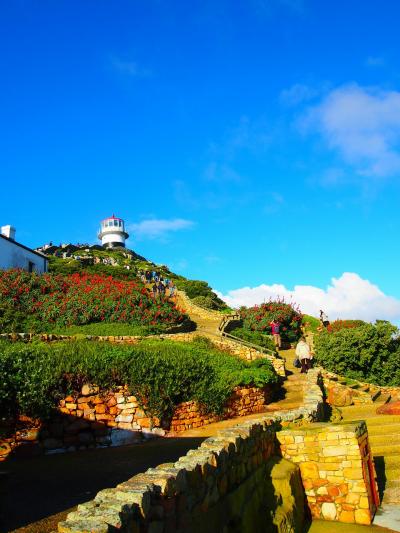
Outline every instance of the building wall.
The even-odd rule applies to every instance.
[[[31,251],[19,246],[14,242],[4,238],[0,238],[0,269],[21,268],[25,270],[29,270],[29,262],[33,262],[33,270],[39,273],[43,273],[47,271],[47,259],[43,258]]]

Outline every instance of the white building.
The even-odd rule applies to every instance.
[[[107,218],[102,221],[98,237],[101,240],[103,247],[107,248],[120,247],[125,247],[125,241],[129,236],[125,229],[124,221],[120,218],[114,216]]]
[[[45,273],[48,269],[48,261],[46,256],[23,245],[15,241],[15,235],[16,229],[9,225],[1,226],[0,237],[0,269],[20,268],[30,272]]]

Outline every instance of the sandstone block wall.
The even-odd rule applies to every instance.
[[[308,504],[313,517],[350,523],[354,523],[367,525],[371,523],[376,509],[379,504],[375,470],[372,456],[368,441],[367,428],[365,422],[335,425],[331,424],[318,424],[302,428],[280,431],[277,435],[283,457],[299,465]]]
[[[196,428],[225,419],[244,416],[255,413],[265,411],[265,407],[272,399],[272,387],[256,388],[258,387],[237,387],[228,401],[222,415],[208,415],[203,413],[200,406],[195,401],[185,402],[181,404],[175,409],[170,428],[174,432],[181,432],[189,429]]]
[[[219,420],[263,411],[272,398],[272,387],[236,387],[228,401],[222,415],[209,415],[195,402],[184,402],[176,407],[171,422],[149,417],[141,407],[136,397],[131,395],[125,387],[119,387],[116,391],[102,392],[96,386],[84,385],[80,393],[69,396],[60,401],[57,415],[48,422],[44,423],[22,417],[16,423],[18,429],[7,437],[0,439],[0,461],[4,461],[13,451],[19,455],[42,453],[53,453],[57,451],[72,451],[96,447],[115,446],[138,443],[155,436],[164,436],[168,430],[179,432],[205,425]]]

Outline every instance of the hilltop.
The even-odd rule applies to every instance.
[[[222,311],[229,308],[215,293],[206,281],[188,279],[171,271],[168,266],[157,264],[139,255],[132,250],[123,247],[107,249],[97,245],[92,246],[86,245],[70,245],[54,246],[41,249],[42,253],[47,254],[49,261],[49,272],[63,274],[70,274],[84,272],[111,276],[117,279],[137,281],[140,273],[148,270],[158,272],[162,277],[172,280],[179,289],[185,292],[188,297],[197,305],[206,309],[218,310]]]

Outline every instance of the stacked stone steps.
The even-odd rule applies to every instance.
[[[373,385],[368,384],[359,382],[349,383],[348,379],[338,376],[331,376],[330,380],[347,387],[350,389],[363,393],[369,394],[373,403],[378,402],[383,404],[389,402],[391,397],[388,393],[382,393],[380,388]]]
[[[383,494],[383,503],[387,504],[392,503],[400,503],[400,417],[386,415],[378,416],[366,417],[367,424],[371,449],[375,459],[375,463],[378,479],[378,484]]]
[[[367,424],[370,444],[372,453],[374,457],[380,493],[383,496],[382,501],[383,505],[390,504],[400,504],[400,416],[396,415],[376,415],[376,408],[383,404],[390,398],[389,395],[380,394],[372,405],[361,405],[342,408],[342,413],[344,420],[365,420]]]
[[[267,411],[276,411],[274,410],[284,411],[298,408],[303,402],[305,375],[300,373],[300,370],[293,366],[293,361],[295,357],[295,351],[291,349],[292,350],[283,350],[279,353],[285,360],[285,366],[288,375],[282,386],[284,394],[284,398],[272,403],[267,406]]]

